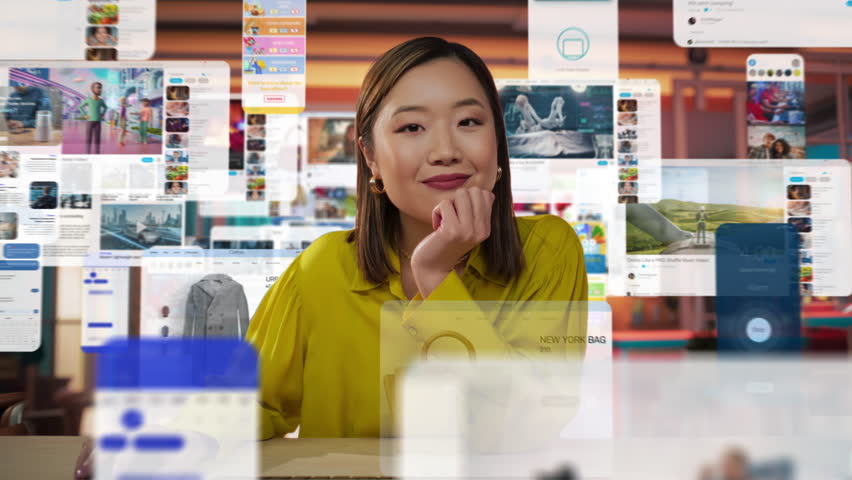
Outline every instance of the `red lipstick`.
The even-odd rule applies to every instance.
[[[470,176],[467,174],[455,173],[453,174],[446,174],[438,175],[428,178],[422,182],[428,187],[440,190],[452,190],[462,186]]]

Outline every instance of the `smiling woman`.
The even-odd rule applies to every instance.
[[[246,338],[257,347],[261,363],[261,438],[279,437],[300,427],[301,437],[370,437],[385,434],[380,425],[379,318],[386,301],[586,301],[588,289],[581,245],[572,227],[558,217],[517,218],[513,216],[508,150],[498,96],[492,76],[480,58],[465,46],[428,36],[403,43],[381,56],[366,75],[356,108],[357,206],[356,229],[325,235],[300,254],[269,291],[253,317]],[[522,349],[522,337],[533,335],[535,327],[481,320],[452,327],[480,352],[514,353]],[[413,318],[404,335],[419,340],[430,327],[427,319]],[[585,317],[576,317],[562,334],[586,337]],[[568,346],[568,354],[583,354],[583,344]]]

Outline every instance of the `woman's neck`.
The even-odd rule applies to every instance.
[[[411,255],[419,243],[427,236],[433,232],[431,224],[425,224],[401,212],[400,213],[400,248],[407,253]]]

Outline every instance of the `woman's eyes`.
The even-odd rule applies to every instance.
[[[417,133],[424,129],[421,125],[414,123],[410,123],[402,126],[395,131],[397,133]],[[464,127],[471,127],[476,126],[483,125],[482,121],[476,118],[471,117],[464,119],[459,122],[459,126]]]
[[[397,130],[397,132],[412,133],[417,133],[423,127],[418,124],[412,124],[414,123],[405,125],[404,126]]]

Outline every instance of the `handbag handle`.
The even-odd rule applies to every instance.
[[[427,358],[428,352],[434,342],[440,338],[446,337],[450,337],[460,341],[466,348],[470,360],[475,360],[476,354],[473,344],[465,337],[457,332],[446,330],[434,334],[427,339],[421,349],[421,360],[426,360]]]

